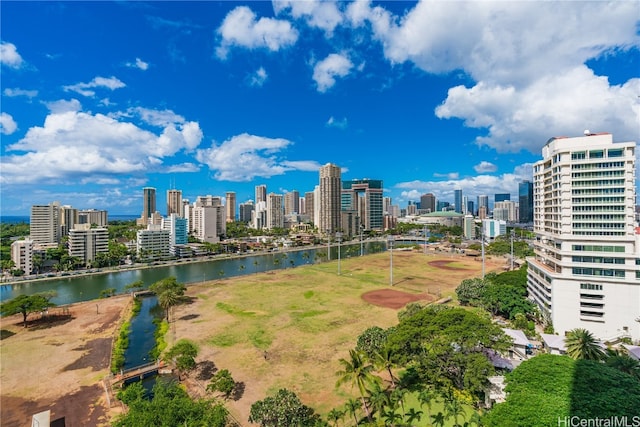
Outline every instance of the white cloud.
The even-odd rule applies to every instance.
[[[263,67],[261,67],[253,73],[250,77],[249,82],[250,86],[256,86],[260,87],[264,84],[268,77],[268,75],[266,71]]]
[[[145,71],[149,68],[149,64],[139,58],[135,58],[135,62],[128,62],[124,65],[131,68],[137,68],[143,71]]]
[[[17,129],[17,125],[12,116],[8,113],[2,112],[0,115],[0,133],[7,135],[14,133]]]
[[[0,180],[4,183],[27,183],[38,182],[43,179],[58,183],[72,182],[94,176],[98,179],[116,179],[113,175],[126,174],[141,174],[151,170],[164,171],[162,165],[164,159],[183,151],[190,151],[197,147],[202,138],[202,133],[197,122],[173,123],[167,125],[159,135],[141,128],[130,122],[122,121],[100,114],[91,114],[67,108],[56,108],[62,105],[75,104],[71,101],[58,102],[44,121],[43,127],[32,127],[20,141],[6,148],[7,155],[2,157],[3,174]],[[18,154],[10,154],[13,152],[25,152]],[[25,169],[31,173],[25,174]]]
[[[282,165],[283,165],[289,169],[302,171],[313,172],[318,172],[321,166],[318,162],[314,161],[281,161]]]
[[[343,21],[342,15],[336,3],[331,2],[314,0],[298,1],[284,0],[286,1],[273,1],[273,6],[277,15],[285,11],[289,11],[292,17],[298,19],[303,18],[309,26],[322,29],[327,35],[331,35],[336,27]]]
[[[447,173],[434,173],[433,176],[437,178],[446,178],[452,180],[458,179],[459,177],[459,173],[457,172],[451,172]]]
[[[524,89],[518,90],[512,86],[490,85],[482,82],[471,88],[460,86],[451,88],[444,103],[434,110],[439,118],[461,118],[468,127],[489,129],[489,134],[476,139],[477,144],[491,147],[500,152],[526,150],[537,153],[550,137],[564,135],[580,135],[584,129],[615,132],[614,138],[619,141],[637,140],[640,136],[638,122],[640,115],[640,103],[638,97],[640,90],[640,78],[632,79],[621,85],[610,85],[606,77],[595,76],[591,70],[584,66],[579,66],[560,75],[544,76]]]
[[[50,102],[45,104],[51,113],[58,114],[66,112],[73,112],[80,111],[82,108],[81,103],[76,99],[69,100],[61,100]]]
[[[585,65],[588,60],[607,55],[615,56],[640,46],[640,36],[637,32],[638,5],[634,2],[420,2],[400,18],[381,7],[366,1],[351,3],[344,13],[353,27],[362,27],[369,23],[373,38],[381,43],[386,58],[393,64],[411,62],[424,71],[434,74],[464,73],[476,82],[470,88],[459,86],[450,89],[447,99],[435,110],[439,118],[461,118],[466,126],[488,130],[488,135],[477,139],[477,144],[490,146],[501,152],[528,149],[536,153],[549,137],[558,134],[579,134],[588,127],[614,132],[620,140],[637,140],[640,134],[637,124],[640,113],[638,102],[638,79],[631,79],[620,85],[611,85],[605,77],[597,76]]]
[[[420,195],[431,192],[439,199],[445,201],[454,202],[454,189],[462,189],[463,196],[467,196],[475,202],[475,198],[479,195],[492,195],[496,193],[507,193],[515,195],[518,194],[518,184],[524,180],[532,181],[532,164],[523,164],[514,168],[513,172],[499,175],[480,175],[472,177],[449,179],[441,181],[415,181],[398,183],[393,187],[401,190],[401,200],[394,201],[395,204],[401,201],[418,200]]]
[[[33,98],[37,96],[39,91],[35,90],[25,90],[18,88],[5,88],[3,92],[4,95],[10,97],[15,97],[24,96],[28,98]]]
[[[485,161],[481,161],[479,164],[474,166],[474,170],[478,173],[489,173],[494,172],[497,170],[497,166],[489,162]]]
[[[16,47],[13,43],[1,41],[0,44],[0,64],[16,69],[20,68],[24,62],[21,56],[17,51]]]
[[[227,14],[223,22],[217,31],[221,39],[221,44],[216,50],[217,56],[221,59],[226,59],[229,49],[234,46],[244,47],[248,49],[265,48],[271,51],[277,51],[285,47],[295,44],[298,37],[298,33],[291,25],[288,21],[262,17],[258,20],[255,13],[249,8],[245,6],[238,6]]]
[[[186,173],[197,172],[200,170],[199,166],[193,163],[184,163],[180,164],[177,164],[169,166],[166,169],[166,173]]]
[[[343,55],[334,53],[327,56],[324,60],[320,61],[314,66],[313,79],[316,82],[319,92],[325,92],[336,83],[335,77],[344,77],[348,75],[353,66],[353,64],[349,58]]]
[[[292,142],[286,139],[262,137],[245,133],[233,137],[218,145],[212,144],[211,148],[197,150],[196,159],[207,165],[214,173],[215,179],[220,180],[240,182],[248,182],[258,177],[267,178],[277,175],[281,175],[288,171],[295,170],[307,170],[318,167],[315,163],[304,161],[288,161],[279,157],[278,153],[286,149]]]
[[[341,129],[346,129],[348,126],[348,122],[346,117],[343,117],[342,120],[338,120],[331,116],[326,123],[325,126],[330,127],[335,127]]]
[[[159,127],[165,127],[174,124],[181,124],[185,122],[185,118],[182,116],[175,113],[171,110],[157,110],[140,107],[136,107],[129,110],[138,115],[145,123]]]
[[[102,77],[95,77],[91,82],[87,83],[79,83],[72,85],[65,86],[62,88],[66,91],[73,91],[87,97],[93,97],[96,91],[90,90],[96,88],[105,88],[113,90],[125,87],[127,85],[115,77],[112,76],[108,78]]]

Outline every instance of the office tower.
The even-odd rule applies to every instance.
[[[529,223],[533,222],[533,183],[527,180],[519,183],[519,223]]]
[[[480,211],[484,206],[484,213],[485,217],[489,215],[489,199],[487,195],[479,195],[478,197],[477,195],[477,200],[478,216],[480,216]]]
[[[30,222],[30,238],[37,244],[55,246],[59,243],[61,238],[60,215],[60,206],[59,202],[53,202],[47,205],[34,205],[31,207]]]
[[[429,212],[435,212],[436,210],[436,197],[432,193],[429,193],[422,195],[420,201],[420,209],[428,213]]]
[[[185,216],[184,215],[182,199],[182,190],[171,189],[167,191],[167,217],[174,213],[181,217]]]
[[[341,170],[339,166],[328,163],[320,168],[319,175],[319,219],[318,228],[321,233],[327,233],[331,234],[341,230],[340,218],[341,204]]]
[[[468,213],[467,209],[468,203],[468,195],[467,197],[466,195],[462,197],[462,213],[464,214]]]
[[[226,195],[226,222],[234,222],[236,219],[236,196],[235,192],[227,192]]]
[[[78,224],[94,224],[98,226],[103,226],[103,227],[108,225],[108,212],[105,210],[101,210],[90,209],[86,210],[82,210],[78,211]]]
[[[465,216],[463,220],[463,232],[465,239],[474,239],[476,238],[475,231],[475,222],[473,216],[469,214],[465,215]]]
[[[440,211],[449,210],[450,203],[445,201],[437,201],[436,208],[437,211]]]
[[[193,215],[194,226],[193,227],[195,232],[196,227],[200,227],[200,235],[207,239],[199,239],[212,243],[217,243],[222,235],[226,234],[226,214],[221,197],[217,196],[208,195],[206,196],[198,196],[194,204]],[[205,211],[196,212],[197,208],[212,208]],[[208,228],[211,224],[215,224],[216,229],[212,231]],[[215,214],[215,219],[210,217]],[[197,219],[195,215],[199,215]]]
[[[496,193],[494,196],[494,203],[506,201],[510,201],[510,194],[508,193]]]
[[[34,240],[28,239],[14,241],[11,245],[11,259],[14,263],[14,268],[23,271],[27,275],[31,274],[34,269],[33,256],[33,252]]]
[[[535,257],[529,258],[527,283],[529,294],[539,306],[543,314],[551,320],[555,331],[561,335],[575,328],[585,328],[601,339],[610,340],[626,335],[635,340],[640,340],[640,264],[640,239],[634,225],[635,185],[635,142],[615,143],[611,134],[587,134],[583,137],[550,139],[542,149],[542,159],[534,164],[533,178]]]
[[[474,203],[473,201],[468,201],[467,204],[467,213],[473,216],[475,214]]]
[[[306,214],[306,201],[305,197],[299,197],[299,206],[300,214]]]
[[[383,180],[361,179],[354,179],[342,182],[341,201],[341,209],[344,211],[355,211],[358,218],[365,231],[373,230],[382,231],[384,226],[383,219]]]
[[[417,213],[417,206],[414,202],[410,201],[409,201],[407,205],[406,211],[406,215],[416,215]]]
[[[107,254],[108,250],[109,233],[106,227],[100,227],[92,228],[91,224],[76,224],[74,228],[69,231],[69,238],[68,243],[70,256],[80,259],[87,266],[97,259],[97,255],[103,253]]]
[[[312,191],[310,192],[306,192],[305,195],[305,213],[311,222],[315,224],[314,220],[315,216],[315,196],[314,198],[315,193]]]
[[[455,212],[459,213],[463,213],[463,204],[462,191],[461,189],[457,189],[455,190],[454,191],[454,200]]]
[[[483,219],[482,222],[482,228],[485,239],[494,239],[501,235],[506,235],[506,222],[501,220]]]
[[[254,210],[254,205],[252,201],[248,201],[239,205],[239,221],[249,224],[251,222],[252,214]]]
[[[290,215],[295,213],[297,214],[301,213],[300,210],[299,200],[300,198],[299,192],[297,190],[293,190],[284,194],[284,211],[285,215]]]
[[[143,210],[141,216],[137,221],[138,225],[146,226],[149,222],[149,218],[152,214],[156,212],[156,189],[151,187],[144,187],[143,190]]]
[[[74,208],[69,205],[65,205],[60,207],[59,213],[60,227],[60,237],[68,236],[69,232],[79,221],[78,209]]]
[[[271,193],[267,194],[266,209],[266,221],[265,228],[269,229],[280,228],[284,228],[284,199],[283,195]]]
[[[493,219],[514,222],[517,220],[516,211],[516,203],[509,200],[505,201],[501,201],[495,202],[493,214]]]
[[[172,255],[177,254],[176,246],[181,245],[186,245],[188,242],[188,238],[187,219],[180,216],[176,213],[173,213],[162,220],[162,229],[169,232],[169,250]]]
[[[255,187],[255,201],[256,205],[260,202],[266,202],[267,190],[266,185],[259,185]]]

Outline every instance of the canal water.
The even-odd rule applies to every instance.
[[[102,290],[114,288],[117,293],[122,293],[128,284],[141,280],[145,288],[158,281],[171,276],[176,277],[178,282],[187,284],[293,267],[327,261],[327,247],[317,247],[312,249],[271,252],[267,254],[248,255],[226,258],[215,258],[208,261],[176,263],[169,265],[160,265],[147,268],[116,271],[101,274],[81,275],[41,281],[9,283],[0,285],[0,301],[5,301],[23,294],[28,295],[41,292],[54,291],[57,295],[50,300],[58,305],[98,299]],[[373,241],[365,241],[362,247],[364,255],[383,251],[387,248],[384,242]],[[360,242],[352,244],[343,244],[340,248],[342,259],[360,255]],[[331,260],[337,259],[338,245],[331,245]]]
[[[155,345],[155,335],[156,325],[153,321],[157,315],[162,315],[162,310],[158,310],[157,299],[155,296],[140,297],[141,305],[139,313],[131,319],[129,338],[129,344],[125,352],[125,362],[123,368],[125,370],[148,363],[154,362],[154,360],[150,360],[149,354]]]

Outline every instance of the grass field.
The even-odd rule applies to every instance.
[[[323,414],[358,393],[346,387],[335,389],[336,371],[340,369],[339,359],[347,357],[349,349],[355,348],[357,337],[369,326],[387,328],[397,323],[397,310],[372,305],[362,300],[361,295],[366,292],[389,287],[389,252],[370,256],[342,259],[340,276],[337,261],[239,277],[189,287],[188,294],[193,297],[193,303],[175,307],[168,339],[169,345],[182,337],[193,340],[200,346],[199,361],[213,361],[218,369],[229,369],[236,381],[244,384],[244,391],[240,399],[228,403],[229,411],[246,426],[251,404],[284,387],[296,392],[303,402]],[[454,290],[464,278],[480,276],[482,263],[469,257],[442,255],[425,255],[419,252],[393,252],[393,289],[415,294],[430,293],[436,298],[454,295]],[[503,267],[503,260],[487,260],[486,272]],[[206,385],[206,380],[193,381],[191,389],[197,391]],[[429,265],[432,261],[446,261],[451,269]]]

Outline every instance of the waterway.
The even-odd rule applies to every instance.
[[[102,274],[80,275],[40,281],[8,283],[0,285],[0,301],[5,301],[23,294],[28,295],[36,293],[52,291],[57,295],[50,300],[58,305],[70,304],[99,298],[102,290],[115,289],[116,293],[122,293],[127,285],[137,281],[142,281],[145,288],[162,279],[173,276],[181,283],[189,284],[293,267],[327,261],[327,247],[316,247],[284,251],[229,257],[219,257],[207,261],[174,263],[169,265],[158,265],[147,268],[113,271]],[[355,242],[351,244],[340,245],[341,258],[346,258],[360,255],[361,245]],[[365,241],[362,246],[364,255],[383,251],[387,248],[383,241]],[[337,260],[338,244],[330,247],[331,260]]]

